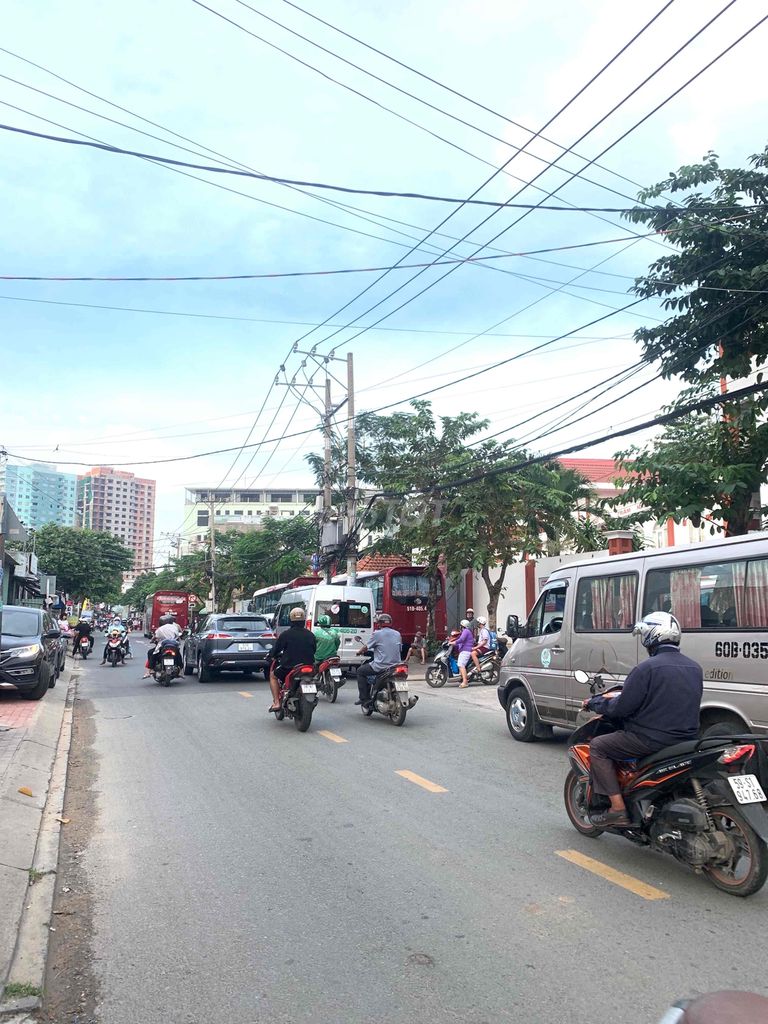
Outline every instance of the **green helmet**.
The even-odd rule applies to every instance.
[[[325,628],[330,627],[331,623],[331,618],[327,615],[320,615],[317,621],[318,625]]]

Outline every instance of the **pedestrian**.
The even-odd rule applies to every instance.
[[[471,631],[475,640],[479,629],[479,623],[475,616],[473,608],[467,608],[466,613],[466,618],[468,621],[468,627]]]
[[[470,628],[470,620],[464,618],[461,622],[462,630],[456,642],[456,649],[458,653],[458,665],[461,678],[460,688],[465,688],[469,686],[467,671],[466,667],[471,658],[472,651],[474,647],[474,636]]]
[[[421,631],[417,631],[409,648],[406,660],[409,661],[411,657],[415,655],[419,657],[421,664],[425,664],[426,656],[426,641]]]

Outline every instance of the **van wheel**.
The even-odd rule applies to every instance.
[[[702,738],[737,735],[751,732],[746,725],[738,716],[724,712],[720,713],[714,712],[701,723],[700,732]]]
[[[506,716],[507,724],[512,737],[521,742],[533,742],[536,738],[537,715],[535,708],[527,690],[521,685],[512,690],[507,701]]]

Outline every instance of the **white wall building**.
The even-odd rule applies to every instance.
[[[185,492],[184,519],[180,540],[180,553],[185,554],[207,545],[212,508],[215,528],[224,530],[232,528],[245,531],[259,528],[264,519],[270,517],[280,519],[292,518],[302,513],[306,515],[313,514],[319,491],[316,487],[309,486],[305,489],[256,488],[224,490],[214,490],[208,487],[187,488]]]

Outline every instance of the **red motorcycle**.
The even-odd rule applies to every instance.
[[[317,688],[314,665],[299,665],[290,670],[285,679],[281,684],[279,696],[279,708],[275,713],[275,719],[282,720],[286,717],[293,719],[299,732],[306,732],[310,727],[313,713],[318,701]]]
[[[321,662],[316,669],[315,681],[319,692],[324,694],[330,703],[336,702],[339,688],[344,685],[344,681],[340,664],[340,657],[333,656]]]

